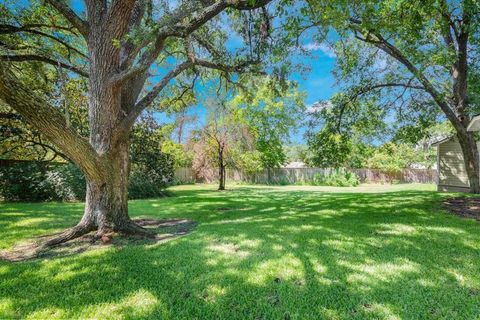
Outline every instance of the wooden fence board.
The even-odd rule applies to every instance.
[[[305,183],[313,180],[316,175],[320,175],[325,176],[333,173],[336,169],[324,168],[272,168],[253,174],[246,174],[240,170],[232,169],[227,169],[227,181],[255,183],[262,184],[286,184]],[[387,182],[414,183],[436,183],[438,178],[437,170],[429,169],[404,169],[396,173],[387,173],[378,169],[347,169],[357,175],[362,183],[383,183]],[[201,179],[196,179],[194,171],[190,168],[178,168],[175,173],[175,177],[177,181],[192,183],[196,181],[201,181],[214,182],[217,177],[204,177]]]

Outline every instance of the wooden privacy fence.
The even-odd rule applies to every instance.
[[[355,173],[359,178],[361,182],[368,182],[372,183],[397,181],[401,183],[437,183],[438,178],[438,174],[437,170],[433,169],[402,169],[401,171],[394,173],[387,173],[379,169],[352,169],[351,171]]]
[[[266,169],[257,173],[252,174],[248,174],[236,169],[227,169],[227,181],[243,182],[263,184],[284,184],[307,183],[313,181],[316,176],[326,176],[335,172],[336,169],[322,168],[274,168],[270,169]],[[404,169],[398,172],[390,173],[377,169],[348,169],[348,171],[355,173],[362,183],[383,183],[387,182],[412,183],[436,183],[438,178],[437,170],[431,169]],[[177,181],[191,183],[201,181],[214,182],[217,178],[212,171],[212,177],[204,177],[201,179],[197,179],[194,172],[191,168],[180,168],[176,170],[175,177]],[[340,169],[344,171],[347,169]]]
[[[193,169],[189,168],[176,168],[175,171],[174,177],[176,182],[179,183],[195,183],[196,181],[197,180]]]

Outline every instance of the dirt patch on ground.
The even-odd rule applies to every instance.
[[[466,198],[459,197],[455,198],[449,198],[443,202],[444,206],[448,209],[448,211],[458,216],[465,218],[474,219],[480,222],[480,198]]]
[[[197,224],[195,221],[187,219],[133,219],[139,225],[155,234],[155,236],[151,238],[123,235],[113,233],[104,238],[98,238],[93,232],[72,240],[38,252],[38,244],[59,234],[52,234],[36,237],[33,241],[15,246],[12,250],[8,251],[0,252],[0,260],[15,261],[21,261],[36,258],[45,258],[65,256],[76,254],[89,250],[114,246],[120,248],[129,245],[154,245],[183,236],[191,232]]]

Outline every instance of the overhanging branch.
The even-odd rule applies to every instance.
[[[426,89],[422,86],[418,85],[413,85],[409,83],[385,83],[381,84],[377,84],[363,87],[357,92],[356,93],[357,97],[359,95],[365,94],[369,92],[377,89],[386,88],[400,87],[414,89],[420,90],[424,90]]]
[[[77,67],[58,61],[42,56],[34,54],[26,54],[24,55],[0,55],[0,60],[14,62],[25,62],[32,61],[43,62],[54,66],[63,68],[71,71],[88,78],[89,74],[85,71]]]
[[[67,19],[74,27],[78,29],[81,34],[86,38],[88,38],[89,31],[89,27],[87,22],[82,19],[64,2],[60,0],[45,0]]]
[[[396,60],[401,64],[406,67],[422,86],[426,92],[427,92],[456,128],[465,129],[453,110],[449,104],[444,99],[441,94],[427,78],[420,69],[416,67],[403,53],[403,52],[394,45],[388,41],[374,30],[366,30],[362,29],[362,21],[358,19],[352,18],[350,20],[350,28],[355,34],[356,38],[364,42],[372,44]],[[356,36],[360,34],[363,36]]]
[[[0,24],[0,34],[7,34],[23,32],[28,33],[35,34],[52,40],[64,46],[67,50],[75,52],[84,58],[88,59],[87,55],[72,46],[64,41],[50,34],[40,31],[31,28],[27,26],[23,26],[19,27],[12,25],[4,24]]]
[[[118,83],[127,80],[148,69],[158,56],[163,48],[166,39],[173,36],[174,37],[186,38],[196,30],[227,8],[234,8],[238,10],[253,10],[266,5],[273,0],[258,0],[254,1],[248,0],[222,0],[209,3],[200,9],[194,6],[189,9],[189,4],[182,5],[169,15],[167,20],[160,23],[151,47],[144,52],[141,56],[139,64],[131,70],[126,70],[116,75],[112,75],[112,83]],[[135,49],[131,51],[127,61],[134,61],[134,55],[139,53],[141,49],[147,46],[150,41],[143,41]]]
[[[4,63],[0,65],[0,77],[3,79],[0,82],[0,98],[13,109],[15,110],[46,137],[50,141],[58,147],[66,156],[77,164],[85,175],[92,180],[101,182],[104,178],[101,174],[102,170],[98,170],[105,165],[102,160],[95,151],[87,140],[72,129],[67,123],[64,117],[59,110],[52,106],[41,96],[37,95],[29,88],[22,83],[9,68],[8,64]]]

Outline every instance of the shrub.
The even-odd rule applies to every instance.
[[[138,123],[134,128],[131,135],[132,141],[129,157],[130,155],[131,166],[128,190],[130,199],[135,199],[156,197],[165,195],[164,189],[174,181],[174,157],[170,154],[165,153],[162,147],[165,136],[161,126],[157,124],[153,118],[145,118],[142,122]]]
[[[59,164],[33,161],[15,163],[11,165],[0,167],[0,197],[5,201],[64,201],[85,200],[86,194],[86,183],[82,172],[73,164]],[[160,152],[153,162],[145,163],[132,163],[129,184],[129,199],[135,199],[165,196],[165,188],[173,182],[174,171],[171,157]]]
[[[77,166],[71,163],[67,163],[69,164],[57,166],[54,170],[47,172],[47,179],[54,188],[58,200],[70,201],[77,200],[85,200],[86,196],[86,181],[83,174]]]
[[[335,171],[327,175],[324,175],[317,173],[314,177],[312,184],[315,185],[324,185],[328,186],[347,187],[357,186],[361,183],[355,173],[348,171],[337,169]]]
[[[169,185],[173,184],[174,180],[174,161],[172,156],[158,151],[156,154],[150,154],[142,160],[132,161],[128,190],[130,199],[137,199],[158,197],[166,195],[165,188]]]
[[[6,201],[34,201],[57,200],[54,187],[46,177],[46,175],[50,165],[43,162],[21,162],[10,165],[0,167],[0,196]]]
[[[151,169],[133,168],[130,174],[128,190],[130,199],[138,199],[158,197],[166,195],[165,188],[169,185],[173,183],[173,162],[171,162],[172,169],[167,168],[167,170],[158,170],[158,168]]]

